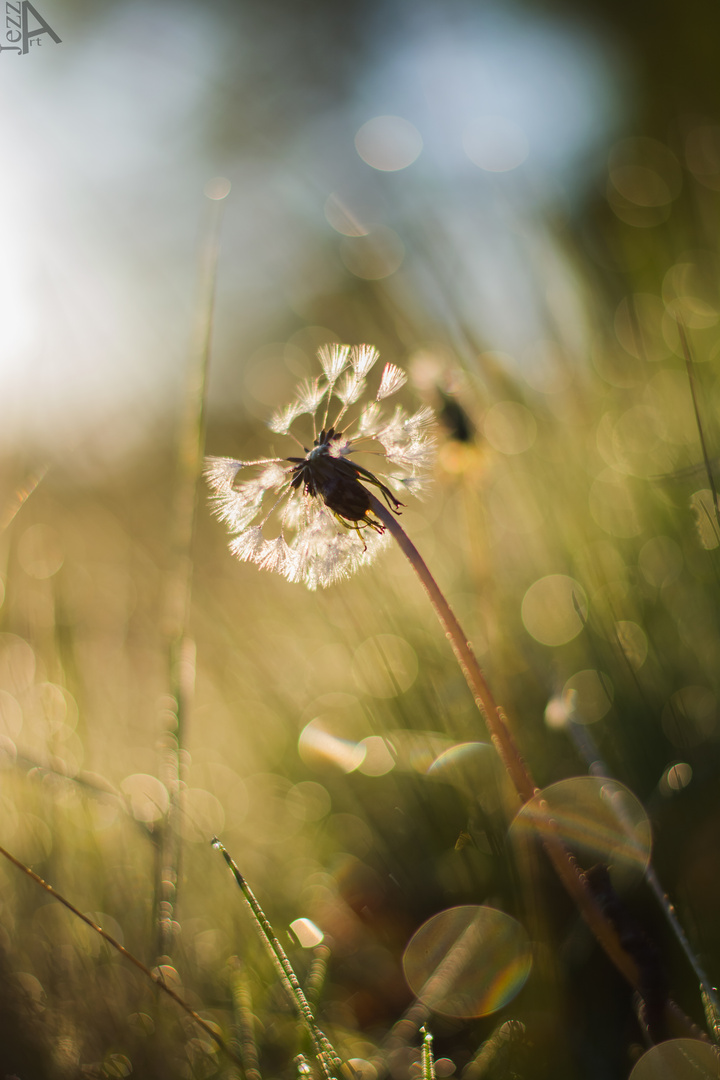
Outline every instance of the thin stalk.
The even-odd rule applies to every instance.
[[[685,956],[697,977],[704,1003],[706,1000],[716,1015],[720,1014],[720,1003],[715,990],[693,950],[668,896],[664,890],[652,863],[649,862],[645,875],[648,884]],[[593,776],[613,780],[612,774],[600,755],[599,749],[586,726],[575,723],[571,720],[567,726],[567,730],[572,742],[587,764],[589,773]],[[632,837],[632,825],[615,807],[618,821],[626,830],[628,836]]]
[[[231,978],[231,988],[236,1034],[233,1040],[243,1061],[245,1080],[262,1080],[255,1031],[255,1021],[251,991],[246,971],[241,961],[236,959],[233,965],[234,969]]]
[[[341,1059],[317,1024],[313,1012],[287,956],[276,936],[272,926],[254,894],[234,861],[219,839],[214,837],[211,842],[212,846],[222,854],[251,911],[263,941],[280,978],[282,985],[291,1004],[308,1032],[316,1059],[320,1067],[324,1080],[331,1080],[340,1074],[343,1064]]]
[[[504,715],[495,702],[489,686],[466,637],[457,619],[426,564],[394,515],[368,490],[373,513],[382,521],[408,559],[426,591],[431,603],[448,639],[477,705],[484,718],[493,743],[523,803],[534,797],[537,788],[510,732]]]
[[[468,640],[428,567],[396,518],[372,493],[368,491],[372,511],[385,526],[408,559],[424,588],[449,641],[477,705],[483,716],[493,742],[522,802],[527,802],[539,792],[511,733],[504,713],[496,704]],[[614,927],[600,908],[579,866],[558,835],[550,831],[543,839],[545,850],[562,884],[574,902],[596,939],[615,966],[635,990],[640,989],[640,974],[636,962],[625,950]],[[698,1032],[688,1019],[680,1021],[686,1032]],[[669,1008],[676,1025],[678,1021],[678,1009]]]
[[[194,642],[188,633],[192,588],[192,543],[196,513],[198,482],[201,475],[204,455],[207,376],[210,358],[220,232],[225,198],[211,194],[199,257],[198,290],[183,402],[184,411],[179,427],[176,482],[171,531],[171,566],[168,574],[165,618],[169,671],[169,686],[172,708],[165,720],[162,741],[161,777],[170,794],[168,810],[161,825],[156,889],[157,951],[160,956],[170,955],[173,944],[176,906],[180,881],[182,793],[181,760],[195,685]]]
[[[233,1062],[242,1066],[242,1062],[215,1031],[213,1027],[188,1005],[164,980],[163,976],[152,971],[107,932],[80,911],[67,899],[21,861],[0,845],[0,854],[25,874],[40,887],[103,938],[106,942],[139,970],[161,990],[176,1002],[204,1031]]]
[[[430,1031],[426,1027],[422,1027],[420,1032],[423,1040],[421,1054],[421,1070],[422,1080],[436,1080],[435,1062],[433,1050],[433,1037]]]
[[[376,1054],[369,1060],[377,1074],[378,1080],[383,1080],[390,1071],[392,1057],[400,1050],[408,1046],[417,1036],[430,1017],[431,1011],[421,1000],[415,999],[400,1020],[395,1023],[383,1040]]]

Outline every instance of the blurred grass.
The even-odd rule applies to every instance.
[[[597,951],[540,861],[531,872],[506,846],[507,795],[482,799],[489,777],[434,779],[427,769],[445,749],[486,738],[469,693],[411,571],[395,550],[342,586],[315,595],[231,559],[222,529],[201,509],[193,542],[193,601],[187,628],[197,648],[195,698],[179,753],[182,804],[174,823],[183,852],[169,977],[201,1015],[230,1031],[239,956],[250,988],[263,1076],[292,1076],[297,1027],[209,837],[220,834],[286,944],[288,923],[303,915],[321,926],[332,954],[319,1016],[345,1057],[383,1062],[396,1080],[416,1075],[421,1043],[405,1052],[386,1035],[412,1001],[399,964],[408,939],[426,918],[452,905],[486,902],[525,921],[534,941],[535,965],[527,987],[497,1015],[469,1023],[434,1016],[435,1049],[460,1071],[507,1019],[526,1025],[509,1050],[486,1051],[487,1075],[545,1077],[627,1074],[643,1043],[628,992]],[[375,341],[388,359],[408,364],[418,394],[440,405],[439,386],[461,405],[476,434],[468,441],[442,433],[435,485],[428,501],[408,506],[402,520],[457,610],[537,778],[543,785],[587,771],[565,729],[544,722],[546,707],[576,685],[578,712],[603,711],[592,732],[613,773],[642,799],[653,824],[655,867],[713,981],[718,979],[720,859],[717,852],[720,664],[718,536],[701,464],[700,443],[674,315],[686,322],[710,453],[717,449],[717,326],[720,310],[712,257],[717,239],[706,212],[701,254],[686,251],[686,222],[709,195],[691,187],[671,224],[604,220],[605,248],[626,253],[610,270],[576,253],[576,291],[592,332],[590,356],[573,355],[552,339],[533,369],[502,364],[466,331],[463,348],[426,340],[408,317],[401,325],[382,283],[322,301],[313,321],[333,326],[341,339]],[[159,778],[176,703],[169,694],[163,594],[172,572],[173,432],[162,432],[134,458],[99,480],[68,463],[49,472],[3,533],[0,677],[3,843],[152,967],[155,962],[155,861],[170,794]],[[232,1065],[99,940],[9,867],[1,864],[2,1069],[20,1076],[235,1076]],[[698,1024],[703,1020],[697,986],[642,886],[622,898],[661,950],[673,996]],[[210,417],[209,452],[263,457],[272,440],[258,421]],[[368,756],[356,771],[345,772],[346,750],[374,737],[389,741],[398,760],[387,773]],[[4,463],[2,516],[26,480],[23,462]],[[586,671],[601,671],[610,706],[595,692],[571,681]],[[328,734],[322,753],[300,737],[313,720]],[[302,982],[309,973],[311,953],[287,944]],[[551,574],[572,578],[580,619],[571,596]]]

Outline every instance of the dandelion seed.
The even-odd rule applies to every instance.
[[[353,365],[355,373],[358,378],[364,378],[369,372],[379,358],[379,353],[375,347],[367,345],[361,345],[353,348],[351,352],[351,361]]]
[[[401,388],[407,380],[407,374],[395,365],[389,363],[384,368],[379,389],[375,400],[380,401],[391,395]]]
[[[298,386],[296,402],[287,407],[288,410],[295,409],[295,417],[306,413],[315,414],[327,391],[328,385],[320,386],[320,380],[317,378],[311,381],[307,381]]]
[[[268,425],[272,431],[278,434],[287,434],[292,424],[302,410],[298,407],[298,402],[294,402],[273,414],[271,420]]]
[[[376,434],[380,426],[382,414],[381,406],[376,402],[370,402],[363,410],[358,420],[358,431],[360,435],[372,436]]]
[[[336,395],[345,406],[353,404],[361,397],[365,387],[365,379],[360,377],[354,372],[345,375],[341,384],[335,391]]]
[[[396,494],[420,492],[435,446],[429,427],[433,415],[426,409],[409,416],[400,405],[389,416],[378,402],[394,394],[407,381],[404,371],[392,364],[385,365],[375,399],[352,420],[350,412],[365,392],[367,376],[379,357],[375,347],[330,345],[320,349],[318,356],[324,375],[299,385],[293,402],[273,414],[269,427],[277,435],[286,435],[303,448],[306,456],[278,457],[245,462],[226,458],[208,458],[205,473],[211,490],[214,512],[227,525],[233,537],[229,547],[238,560],[251,562],[313,589],[340,581],[362,566],[369,564],[386,543],[385,526],[372,510],[370,491],[376,488],[394,514],[403,506]],[[393,465],[390,473],[375,470],[377,459]],[[332,398],[335,402],[335,415],[331,416]]]
[[[346,367],[349,362],[350,352],[350,347],[346,346],[333,344],[320,347],[317,355],[327,379],[331,382],[335,381]]]

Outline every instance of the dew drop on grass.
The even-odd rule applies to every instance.
[[[487,1016],[503,1007],[516,996],[528,978],[532,963],[530,941],[523,927],[512,917],[493,908],[476,905],[464,905],[442,911],[423,924],[408,943],[403,959],[404,974],[411,990],[425,1006],[440,1014],[460,1018]]]

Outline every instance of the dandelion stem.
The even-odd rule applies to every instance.
[[[225,1054],[235,1063],[242,1066],[242,1061],[227,1045],[210,1024],[189,1006],[165,981],[161,973],[157,974],[151,970],[107,932],[80,911],[69,901],[25,864],[0,845],[0,854],[20,870],[56,900],[103,938],[106,942],[139,970],[161,990],[175,1001],[212,1039]]]
[[[535,796],[538,790],[509,729],[505,715],[497,705],[470,645],[458,621],[428,567],[396,518],[373,494],[369,492],[372,511],[389,531],[407,557],[425,589],[453,650],[478,707],[484,717],[492,740],[521,800],[525,803]],[[545,849],[558,876],[602,948],[624,977],[635,989],[639,989],[640,976],[636,962],[623,948],[616,930],[603,913],[594,897],[580,868],[557,834],[550,829],[543,839]]]
[[[490,736],[512,781],[524,804],[536,794],[537,788],[510,732],[504,715],[495,702],[489,686],[467,639],[458,621],[428,567],[396,518],[373,494],[369,492],[373,513],[382,521],[412,565],[426,592],[449,641],[478,707],[486,722]]]

